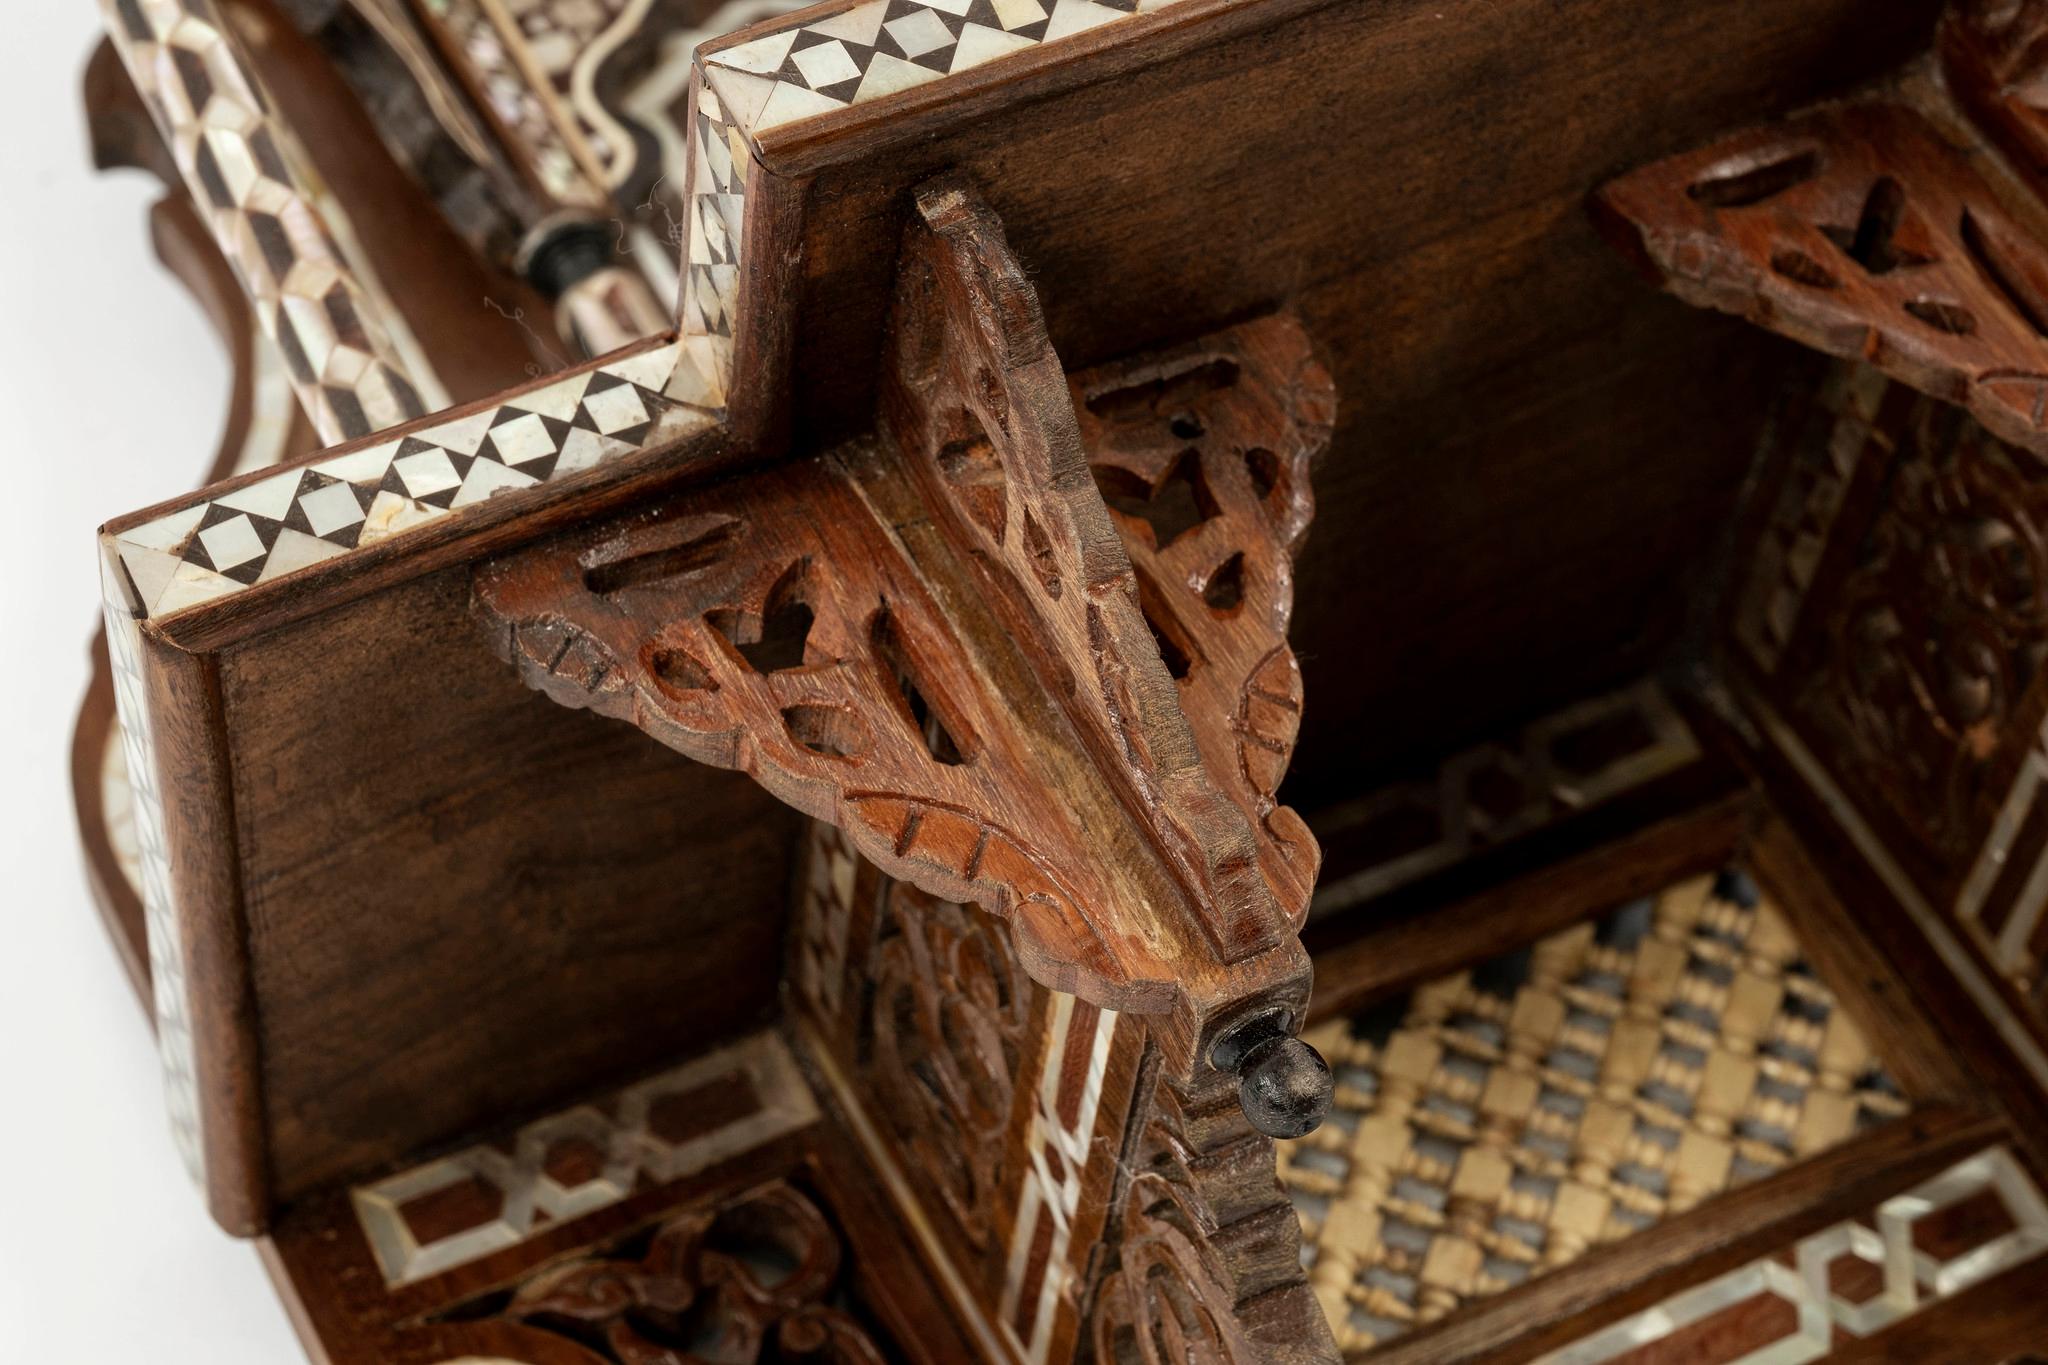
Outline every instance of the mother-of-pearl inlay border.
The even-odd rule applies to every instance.
[[[854,5],[826,4],[757,26],[744,41],[698,53],[685,266],[679,325],[681,352],[668,395],[680,402],[722,409],[732,377],[749,190],[759,135],[948,78],[1177,4],[1183,0],[862,0]]]

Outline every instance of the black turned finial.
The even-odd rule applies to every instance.
[[[1298,1138],[1316,1129],[1329,1111],[1335,1086],[1329,1066],[1316,1050],[1289,1033],[1287,1011],[1271,1010],[1244,1021],[1218,1038],[1210,1057],[1219,1069],[1239,1075],[1239,1104],[1257,1132],[1273,1138]]]

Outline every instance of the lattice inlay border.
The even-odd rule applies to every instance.
[[[820,1111],[779,1034],[766,1031],[595,1101],[525,1124],[503,1144],[481,1143],[351,1190],[351,1202],[388,1287],[413,1283],[520,1243],[547,1227],[613,1206],[639,1190],[687,1176],[818,1121]],[[406,1214],[406,1206],[478,1182],[497,1194],[494,1215],[422,1242]],[[681,1102],[715,1084],[727,1098],[742,1085],[757,1101],[750,1111],[713,1128],[675,1139],[663,1136],[663,1101]],[[550,1155],[566,1143],[602,1154],[602,1166],[567,1184],[550,1171]]]
[[[1808,964],[1789,923],[1741,872],[1692,879],[1513,953],[1420,987],[1406,1000],[1310,1035],[1338,1073],[1337,1112],[1315,1135],[1281,1147],[1280,1167],[1312,1245],[1310,1276],[1342,1347],[1366,1349],[1684,1210],[1723,1190],[1822,1151],[1908,1107],[1856,1026]]]
[[[1660,685],[1646,680],[1608,694],[1585,699],[1526,725],[1516,733],[1457,752],[1424,779],[1394,783],[1317,812],[1312,825],[1326,852],[1325,870],[1309,912],[1315,918],[1369,901],[1455,865],[1484,850],[1543,829],[1623,795],[1700,760],[1701,746]],[[1377,849],[1378,857],[1356,867],[1347,853],[1354,846]],[[1391,841],[1381,830],[1410,830],[1427,828],[1429,837]]]
[[[1603,1365],[1744,1306],[1778,1300],[1796,1311],[1796,1325],[1768,1342],[1745,1341],[1735,1347],[1724,1332],[1684,1356],[1698,1365],[1796,1365],[1828,1356],[1841,1338],[1864,1338],[1996,1274],[2048,1252],[2048,1202],[2018,1162],[2004,1149],[1991,1147],[1911,1190],[1878,1205],[1870,1217],[1839,1223],[1797,1242],[1788,1254],[1760,1259],[1540,1358],[1536,1365]],[[1985,1194],[1994,1195],[2012,1226],[1960,1251],[1938,1256],[1919,1248],[1916,1229],[1931,1216]],[[1830,1269],[1846,1256],[1881,1270],[1882,1290],[1860,1301],[1838,1292]]]
[[[750,181],[760,135],[948,78],[1181,3],[1177,0],[864,0],[838,9],[816,6],[782,21],[766,20],[739,42],[697,54],[690,192],[679,332],[684,347],[668,394],[681,402],[723,408],[731,382]]]
[[[400,435],[329,453],[228,491],[203,490],[172,510],[105,537],[126,578],[124,598],[143,617],[158,618],[227,596],[438,520],[505,492],[559,480],[709,424],[710,416],[676,409],[659,391],[672,368],[675,346],[650,348],[512,393],[490,406]]]

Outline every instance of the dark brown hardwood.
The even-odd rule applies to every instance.
[[[122,0],[86,77],[95,157],[164,178],[157,250],[215,319],[237,374],[209,487],[106,525],[109,660],[80,720],[73,765],[91,873],[131,979],[156,989],[174,1119],[215,1220],[261,1246],[310,1356],[328,1365],[1000,1362],[1004,1365],[1472,1361],[1721,1362],[1792,1340],[1844,1359],[2027,1359],[2048,1248],[2048,408],[2048,5],[2038,0],[1380,3],[1328,0],[1025,1],[749,9],[730,34],[708,5],[420,0]],[[121,735],[146,847],[129,858],[109,743]]]

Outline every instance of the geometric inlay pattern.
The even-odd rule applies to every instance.
[[[1906,1112],[1907,1104],[1856,1026],[1809,964],[1787,921],[1743,872],[1693,879],[1504,956],[1423,986],[1407,998],[1312,1035],[1337,1074],[1336,1111],[1320,1131],[1282,1147],[1280,1167],[1308,1234],[1312,1281],[1342,1347],[1368,1348],[1694,1206],[1712,1195],[1834,1146],[1865,1127]]]
[[[325,440],[347,441],[420,416],[427,410],[382,321],[382,313],[344,257],[299,150],[240,61],[232,38],[209,0],[105,0],[110,36],[152,112],[198,208],[247,294],[257,318],[284,357],[308,417]]]
[[[567,74],[566,65],[592,55],[582,45],[561,42],[559,32],[538,51],[521,23],[499,6],[487,6],[476,0],[420,0],[418,11],[447,53],[469,74],[484,103],[506,131],[508,140],[552,202],[594,210],[606,206],[608,198],[596,182],[593,151],[562,106],[560,77]],[[608,18],[615,4],[582,3],[574,8],[595,18]],[[535,7],[527,6],[529,20]]]
[[[351,1190],[351,1203],[389,1287],[412,1283],[519,1243],[552,1225],[615,1205],[636,1192],[690,1175],[817,1121],[816,1104],[779,1035],[767,1030],[611,1095],[531,1122],[503,1141],[478,1144]]]
[[[2048,1201],[2006,1149],[1992,1147],[1881,1205],[1868,1215],[1830,1227],[1797,1242],[1790,1251],[1762,1259],[1694,1288],[1541,1358],[1537,1365],[1628,1365],[1639,1360],[1684,1360],[1690,1365],[1800,1365],[1877,1331],[2048,1250]]]
[[[676,375],[666,392],[680,402],[715,409],[724,407],[732,370],[749,176],[756,138],[763,132],[943,79],[1005,57],[1172,5],[1176,0],[866,0],[837,12],[795,21],[789,26],[697,57],[691,183]]]
[[[138,613],[127,596],[111,554],[102,554],[103,615],[118,726],[125,762],[125,786],[137,864],[137,889],[143,908],[157,1046],[169,1120],[177,1151],[195,1183],[203,1183],[204,1169],[195,1044],[192,1036],[184,959],[164,821],[164,795],[156,758],[155,734],[145,693]]]
[[[546,381],[470,413],[351,450],[328,453],[247,485],[205,497],[109,537],[143,617],[162,617],[391,537],[507,491],[543,484],[632,453],[647,444],[663,414],[676,406],[659,392],[673,367],[672,343]]]
[[[1327,857],[1310,912],[1313,918],[1361,904],[1641,788],[1701,759],[1701,747],[1658,683],[1646,680],[1615,692],[1587,699],[1457,754],[1409,780],[1393,782],[1319,812],[1314,829]]]
[[[753,134],[907,89],[1137,14],[1164,8],[1174,0],[867,0],[848,9],[706,55],[707,72],[730,112]]]

